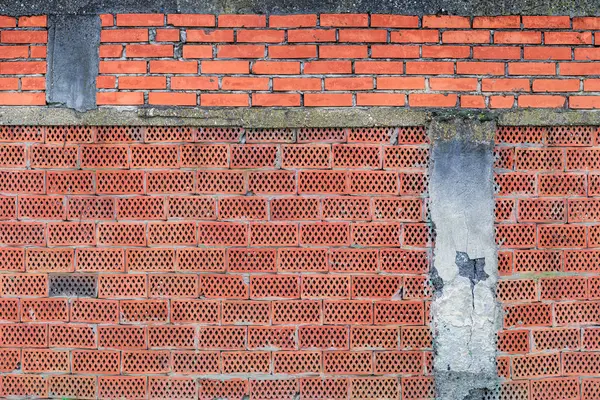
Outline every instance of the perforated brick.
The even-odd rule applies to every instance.
[[[349,129],[348,136],[348,141],[351,142],[378,143],[387,143],[391,141],[397,130],[393,128],[383,127],[377,127],[373,128],[355,128]],[[401,132],[400,135],[406,140],[410,140],[412,135],[408,134],[408,129],[402,128],[398,128]],[[418,135],[414,135],[413,140],[418,139]],[[424,136],[424,129],[423,134]]]
[[[174,194],[193,193],[195,189],[195,174],[191,171],[152,171],[146,173],[146,189],[148,194]]]
[[[337,400],[346,399],[348,396],[348,389],[349,387],[347,379],[327,378],[321,379],[323,378],[304,378],[300,379],[300,394],[302,399],[313,400],[328,398],[326,399]]]
[[[49,296],[65,296],[88,297],[95,297],[97,292],[97,277],[93,275],[49,275],[48,279],[49,289]]]
[[[245,350],[246,346],[247,328],[242,326],[222,326],[218,327],[200,327],[198,331],[198,341],[197,348],[204,350]],[[191,345],[194,347],[193,335],[192,337]]]
[[[267,350],[272,349],[289,350],[293,350],[297,348],[296,339],[296,329],[293,327],[263,327],[256,326],[248,328],[248,349],[259,349]]]
[[[115,218],[115,202],[113,198],[99,197],[87,197],[79,196],[77,197],[69,197],[67,205],[67,219],[74,220],[107,220]]]
[[[355,350],[365,350],[382,349],[391,350],[398,349],[399,344],[400,332],[399,328],[393,327],[352,326],[350,329],[350,349]]]
[[[217,380],[215,379],[199,379],[199,400],[211,400],[215,398],[224,398],[240,400],[249,392],[249,385],[247,380],[239,379]]]
[[[97,141],[100,142],[112,143],[117,142],[135,142],[143,140],[143,127],[135,126],[98,126],[96,129]]]
[[[310,168],[331,168],[331,145],[323,144],[315,144],[305,145],[300,144],[296,145],[282,145],[282,158],[281,167],[291,169]]]
[[[320,213],[320,209],[319,200],[314,198],[290,197],[285,198],[277,198],[270,201],[270,214],[272,220],[283,220],[287,221],[302,220],[315,220],[319,219]]]
[[[146,337],[147,333],[145,327],[121,326],[98,326],[98,348],[117,349],[144,349],[148,346]]]
[[[47,381],[49,396],[54,397],[69,398],[94,399],[97,395],[97,381],[96,377],[90,376],[83,376],[64,375],[60,376],[50,376]]]
[[[146,142],[189,142],[194,140],[194,136],[197,132],[197,128],[172,126],[150,126],[144,128],[144,138]]]

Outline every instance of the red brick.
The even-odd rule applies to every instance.
[[[333,29],[299,29],[297,30],[288,30],[288,42],[292,43],[297,42],[305,42],[309,43],[318,42],[336,42],[336,31]]]
[[[494,43],[505,44],[541,44],[541,33],[539,32],[507,31],[499,31],[494,33]]]
[[[101,45],[99,48],[99,56],[102,58],[106,57],[111,58],[121,58],[123,53],[123,46],[121,45]]]
[[[368,58],[368,46],[358,45],[320,45],[319,48],[319,58]]]
[[[99,72],[102,74],[108,74],[131,73],[146,73],[147,61],[100,61],[99,66]]]
[[[250,67],[248,61],[202,61],[201,66],[201,72],[204,74],[245,74],[249,73]]]
[[[359,43],[380,42],[387,42],[387,30],[365,29],[340,29],[338,32],[338,41],[341,42]]]
[[[269,43],[278,43],[284,41],[284,31],[280,30],[258,30],[255,29],[251,30],[237,30],[237,42],[243,43],[244,42]]]
[[[269,26],[275,28],[293,28],[308,27],[312,27],[316,26],[317,18],[316,14],[296,14],[294,15],[271,15],[269,18]]]
[[[0,105],[12,106],[15,105],[46,105],[45,94],[43,93],[0,93]]]
[[[2,15],[1,17],[0,15],[0,27],[5,28],[9,28],[16,27],[16,18]]]
[[[17,78],[0,78],[0,90],[18,90],[19,86],[19,79]]]
[[[218,27],[266,27],[266,18],[264,15],[240,14],[222,14],[218,16]]]
[[[457,62],[456,65],[457,74],[476,75],[504,75],[505,67],[504,63],[492,62]]]
[[[427,15],[423,17],[423,27],[428,28],[470,28],[470,18],[466,17],[457,16],[435,15]]]
[[[270,107],[279,106],[300,106],[300,94],[286,94],[264,93],[252,93],[252,105],[257,106],[266,106]]]
[[[422,58],[470,58],[470,48],[467,46],[422,46]]]
[[[579,91],[580,81],[576,79],[535,79],[533,82],[533,92],[567,92],[571,91],[575,92]]]
[[[144,98],[143,93],[139,92],[99,92],[96,96],[96,100],[99,105],[140,105],[144,104]]]
[[[519,107],[546,108],[560,108],[564,107],[565,103],[565,97],[559,96],[537,95],[520,95],[518,98],[518,103]]]
[[[9,74],[11,75],[16,74],[22,75],[27,74],[44,74],[46,71],[46,62],[36,61],[18,61],[16,62],[0,62],[0,75],[4,75]]]
[[[419,58],[419,50],[418,46],[412,46],[390,45],[372,45],[371,48],[371,57],[374,58]]]
[[[397,74],[401,72],[404,66],[402,62],[396,61],[355,61],[355,73],[360,74]]]
[[[489,46],[488,46],[484,47],[473,47],[473,58],[478,59],[521,59],[521,49],[518,47]]]
[[[44,15],[40,16],[25,16],[19,17],[18,22],[18,26],[21,27],[46,27],[47,25],[47,17]]]
[[[418,94],[409,94],[409,106],[414,107],[455,107],[457,103],[457,96],[454,94],[442,95],[444,94]]]
[[[483,96],[469,95],[462,95],[460,98],[460,106],[464,108],[485,108],[485,99]]]
[[[198,73],[198,63],[195,61],[186,61],[164,60],[150,60],[150,73],[164,73],[183,74]]]
[[[473,23],[473,27],[478,29],[485,28],[497,29],[506,28],[519,29],[521,24],[520,16],[478,16],[474,18]]]
[[[282,45],[278,46],[269,46],[268,53],[270,58],[281,59],[285,58],[289,59],[308,58],[313,58],[317,56],[317,47],[314,45]]]
[[[222,80],[222,90],[269,90],[269,78],[247,77],[223,77]]]
[[[548,45],[561,44],[573,44],[577,45],[586,44],[592,44],[592,36],[591,32],[544,32],[544,43]]]
[[[512,108],[514,104],[514,96],[510,95],[509,96],[503,95],[505,96],[490,96],[489,101],[490,108]]]
[[[398,28],[417,28],[419,25],[419,17],[415,16],[400,15],[388,14],[371,14],[371,27]]]
[[[499,92],[506,91],[510,92],[519,91],[530,91],[530,83],[528,79],[511,79],[502,78],[498,79],[482,79],[481,91],[488,91]]]
[[[183,45],[183,58],[213,58],[213,47],[209,45]]]
[[[111,14],[101,14],[99,15],[101,22],[101,26],[104,27],[109,26],[113,26],[114,24],[114,16]]]
[[[217,58],[263,58],[265,53],[265,45],[218,45],[217,48]]]
[[[219,43],[234,42],[234,30],[221,29],[209,30],[204,29],[200,30],[190,29],[186,31],[186,42],[221,42]]]
[[[523,27],[530,29],[532,28],[553,29],[570,28],[570,16],[522,16]]]
[[[352,73],[352,65],[351,61],[312,61],[304,63],[304,74],[347,74]]]
[[[406,64],[406,74],[411,75],[411,74],[424,75],[432,74],[433,75],[439,75],[454,74],[454,62],[427,62],[407,61]]]
[[[175,76],[171,78],[171,89],[176,90],[218,90],[218,79],[213,77],[206,77],[196,76],[192,77],[188,76]]]
[[[46,31],[31,31],[5,30],[0,33],[0,41],[3,43],[19,44],[22,43],[47,43],[48,37]]]
[[[304,106],[352,106],[352,94],[316,94],[308,93],[304,95]]]
[[[508,64],[508,75],[556,75],[556,64],[552,63],[539,63],[527,62],[529,63],[521,62],[512,62]]]
[[[598,69],[600,67],[600,63],[588,62],[590,63],[559,63],[559,67],[560,75],[597,75]]]
[[[430,78],[430,89],[437,91],[475,91],[477,88],[477,78]]]
[[[385,93],[358,93],[356,98],[356,102],[358,106],[405,106],[405,94]]]
[[[421,77],[386,77],[382,76],[377,78],[377,89],[393,89],[408,90],[413,89],[417,90],[425,88],[425,78]]]
[[[595,109],[600,108],[600,97],[594,96],[569,96],[569,108],[580,109]]]
[[[567,47],[524,47],[524,59],[541,60],[569,60],[572,58],[571,53],[571,48]]]
[[[345,78],[325,78],[325,89],[328,90],[347,91],[362,90],[366,90],[373,89],[373,78],[367,77],[363,78],[355,77],[349,77]]]
[[[474,30],[470,31],[466,30],[460,31],[446,31],[442,33],[442,43],[477,43],[479,44],[484,43],[490,43],[490,31],[484,31]]]
[[[273,74],[280,75],[295,75],[300,74],[300,62],[294,61],[257,61],[253,63],[252,70],[253,74],[265,75],[269,75]]]
[[[279,78],[275,77],[273,80],[273,90],[278,91],[320,91],[322,87],[321,78]]]
[[[392,32],[390,36],[391,42],[408,43],[439,43],[439,30],[401,30]]]
[[[120,29],[102,30],[100,34],[100,38],[101,42],[144,42],[148,41],[149,36],[148,29],[136,29]]]
[[[573,29],[580,30],[595,30],[600,29],[600,17],[573,17]]]
[[[348,27],[368,27],[368,14],[320,14],[320,25],[323,26]]]
[[[166,89],[166,77],[150,76],[123,76],[119,78],[119,88],[128,89]]]
[[[596,48],[576,48],[575,51],[575,60],[600,60],[600,49]]]
[[[165,19],[163,14],[117,14],[116,19],[116,26],[164,26],[164,19]]]
[[[244,94],[204,94],[204,93],[200,95],[200,106],[249,106],[249,99],[248,95]]]
[[[190,106],[196,105],[196,93],[169,93],[149,92],[149,104],[159,105]]]
[[[2,50],[4,51],[0,55],[0,59],[24,58],[28,58],[29,50],[28,46],[3,46]]]
[[[167,14],[167,24],[175,26],[194,27],[198,26],[207,27],[211,27],[215,26],[215,16],[206,14]]]

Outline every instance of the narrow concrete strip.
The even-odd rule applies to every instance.
[[[497,276],[497,255],[494,232],[493,148],[494,122],[454,120],[441,122],[433,121],[430,127],[430,135],[433,140],[432,157],[430,171],[430,208],[436,236],[432,274],[435,293],[431,311],[433,320],[434,348],[434,374],[438,399],[449,400],[478,399],[488,390],[493,390],[497,384],[496,361],[496,336],[500,314],[495,295]]]
[[[94,15],[52,15],[49,19],[49,33],[47,79],[47,103],[73,108],[78,111],[86,111],[96,108],[96,78],[98,74],[99,58],[98,51],[100,40],[100,18]]]

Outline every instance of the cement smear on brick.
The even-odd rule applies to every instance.
[[[436,235],[434,252],[435,292],[431,310],[433,320],[434,342],[434,370],[437,398],[445,400],[460,400],[473,398],[474,393],[492,390],[497,386],[496,359],[496,337],[500,314],[495,295],[497,276],[497,255],[494,234],[493,149],[492,140],[495,129],[495,123],[455,119],[441,122],[433,121],[429,128],[433,143],[430,173],[430,209]]]

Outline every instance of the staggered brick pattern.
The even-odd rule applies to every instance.
[[[600,108],[600,72],[600,33],[600,17],[541,17],[527,16],[481,17],[342,14],[300,15],[207,15],[119,14],[102,16],[102,24],[97,101],[99,105],[214,106],[379,106],[497,108],[564,108],[581,109]]]
[[[497,133],[497,198],[496,202],[497,240],[500,247],[498,297],[504,308],[503,331],[499,333],[498,349],[500,353],[498,360],[499,374],[510,382],[511,399],[600,399],[600,331],[597,326],[600,322],[600,224],[600,199],[600,142],[597,127],[502,127]]]
[[[0,16],[0,106],[21,105],[46,105],[45,92],[46,56],[47,31],[46,29],[47,21],[46,16],[18,17],[20,18]]]
[[[428,142],[424,128],[257,130],[172,127],[0,127],[0,163],[0,396],[31,396],[61,398],[239,399],[248,394],[254,399],[394,399],[422,399],[434,396],[431,375],[432,340],[428,323],[430,290],[427,280],[432,240],[425,207]]]

